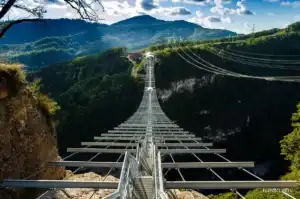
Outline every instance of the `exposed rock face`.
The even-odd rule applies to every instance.
[[[49,115],[46,114],[45,111],[40,108],[38,100],[27,86],[25,82],[19,77],[20,69],[13,69],[7,68],[3,65],[0,65],[0,180],[9,178],[12,179],[23,179],[30,176],[30,179],[59,179],[64,177],[65,173],[63,168],[49,168],[45,167],[47,162],[52,161],[59,160],[56,142],[56,135],[54,123]],[[13,198],[32,198],[25,190],[17,189],[19,190],[0,190],[0,198],[8,199]]]
[[[169,197],[169,199],[210,199],[205,196],[195,191],[181,191],[177,190],[173,189],[175,190],[169,190],[167,193]]]
[[[50,191],[41,198],[42,199],[58,199],[56,198],[63,199],[75,198],[78,199],[100,199],[114,192],[116,190],[106,189],[98,189],[100,190],[94,189],[61,189],[63,190],[58,190]],[[74,175],[68,178],[68,180],[85,181],[114,181],[118,182],[120,180],[112,176],[106,176],[108,177],[98,175],[92,172],[88,172],[90,173],[78,174]]]

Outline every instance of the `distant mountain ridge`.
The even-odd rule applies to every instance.
[[[136,50],[144,48],[156,43],[166,42],[166,38],[170,34],[178,38],[194,40],[204,40],[236,35],[236,33],[225,30],[207,29],[195,24],[181,20],[177,21],[166,21],[157,19],[147,15],[143,15],[124,20],[110,25],[95,23],[90,23],[82,20],[62,19],[46,19],[41,22],[31,22],[25,23],[12,27],[7,33],[4,38],[0,38],[0,57],[7,57],[11,60],[20,62],[31,67],[41,67],[50,64],[71,59],[77,56],[87,55],[103,51],[109,48],[124,46],[131,50]]]
[[[165,22],[164,20],[160,20],[148,15],[142,15],[140,16],[134,17],[123,20],[112,24],[112,26],[116,26],[133,25],[151,25],[160,24]]]
[[[81,20],[73,19],[75,20],[67,19],[46,19],[39,22],[27,22],[19,24],[15,26],[8,30],[4,37],[0,39],[0,44],[19,44],[23,43],[36,41],[43,38],[48,37],[67,36],[75,34],[92,30],[95,28],[105,27],[108,25],[95,23],[91,23]]]

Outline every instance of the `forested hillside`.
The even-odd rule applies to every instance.
[[[174,48],[169,44],[149,47],[155,52],[159,62],[155,70],[157,87],[159,91],[159,98],[163,109],[169,117],[182,127],[194,133],[198,136],[202,136],[207,140],[216,142],[216,147],[228,148],[227,158],[238,161],[256,161],[256,167],[254,173],[266,179],[277,179],[289,171],[290,161],[286,161],[281,154],[281,150],[297,169],[284,178],[297,179],[299,152],[296,146],[289,143],[297,143],[298,135],[298,127],[295,123],[298,119],[294,116],[294,131],[280,146],[280,140],[293,130],[290,121],[291,116],[296,110],[296,105],[300,100],[300,83],[271,81],[221,76],[217,76],[194,67],[177,55],[178,47]],[[35,75],[36,78],[41,78],[41,90],[47,93],[59,103],[61,110],[57,115],[58,125],[58,140],[61,152],[64,153],[67,146],[79,146],[80,141],[89,140],[125,120],[135,111],[142,96],[143,82],[131,76],[131,71],[134,66],[122,55],[126,54],[126,49],[116,48],[92,56],[80,57],[68,62],[51,65]],[[299,71],[283,70],[271,68],[251,66],[226,60],[213,52],[217,49],[232,49],[250,53],[287,54],[300,55],[299,43],[300,39],[299,24],[293,24],[286,29],[266,31],[247,36],[209,41],[199,42],[186,42],[185,44],[204,59],[220,67],[241,73],[261,76],[270,75],[300,75]],[[186,170],[182,172],[187,180],[203,180],[209,178],[209,174],[190,172]],[[240,178],[247,179],[238,172],[227,173],[220,171],[221,175],[226,179],[236,180]],[[266,197],[259,191],[254,191],[251,199],[260,199]],[[227,197],[223,195],[217,198],[234,199],[229,193]],[[271,199],[280,197],[276,194]],[[141,69],[139,74],[144,73]],[[253,179],[248,176],[249,180]]]
[[[0,58],[9,58],[10,60],[20,62],[32,68],[39,68],[44,66],[62,61],[70,60],[75,57],[97,53],[109,48],[115,47],[126,46],[130,51],[147,47],[152,44],[159,43],[165,40],[169,33],[173,34],[184,39],[193,39],[200,40],[224,37],[237,34],[230,31],[222,30],[205,29],[200,26],[184,21],[167,21],[159,20],[146,15],[131,18],[109,26],[104,24],[90,23],[80,20],[59,19],[57,20],[43,20],[39,22],[28,22],[12,27],[7,33],[4,38],[0,38]]]
[[[44,69],[30,78],[41,78],[40,83],[41,90],[49,93],[49,95],[57,101],[62,110],[56,115],[59,122],[58,129],[58,142],[62,154],[65,154],[67,147],[79,145],[80,141],[93,139],[93,136],[98,135],[124,120],[132,114],[138,106],[141,97],[142,87],[142,83],[131,78],[131,72],[132,64],[127,59],[123,57],[124,49],[118,48],[88,57],[79,57],[71,61],[52,65]]]
[[[292,164],[290,168],[292,172],[282,178],[287,179],[300,179],[299,170],[299,135],[298,130],[299,114],[293,115],[293,133],[286,137],[280,147],[280,141],[284,136],[292,131],[290,120],[292,113],[296,111],[296,105],[300,98],[300,83],[283,82],[231,77],[212,75],[197,68],[183,60],[176,52],[179,52],[187,57],[180,48],[191,54],[190,49],[197,55],[210,63],[225,69],[244,74],[260,76],[291,75],[300,75],[300,66],[296,65],[293,70],[267,68],[272,66],[261,67],[238,63],[234,60],[230,61],[214,53],[214,50],[231,49],[237,52],[260,53],[270,54],[269,59],[274,59],[274,55],[288,55],[290,60],[300,60],[300,23],[295,23],[285,29],[266,31],[248,36],[238,37],[232,40],[222,39],[213,41],[176,43],[150,47],[151,50],[155,50],[159,60],[156,72],[157,85],[161,90],[162,105],[167,114],[181,126],[209,140],[220,142],[220,146],[228,149],[227,158],[237,160],[253,160],[258,164],[253,172],[267,179],[276,179],[287,172],[289,163],[284,161],[281,152],[285,155],[286,159],[291,160]],[[279,193],[270,194],[259,190],[255,190],[247,195],[246,199],[281,198],[288,198]],[[213,197],[220,199],[233,199],[238,197],[233,194],[228,194]],[[194,173],[187,173],[190,179],[194,179]],[[299,191],[293,195],[300,197]],[[224,174],[229,179],[236,179]]]

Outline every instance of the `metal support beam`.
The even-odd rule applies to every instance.
[[[169,138],[157,137],[153,139],[160,141],[158,140],[165,141],[200,141],[203,139],[198,137],[194,138]]]
[[[81,181],[61,180],[23,180],[7,179],[2,182],[1,186],[5,187],[22,188],[91,188],[112,189],[117,189],[118,185],[118,182],[114,182],[106,181],[108,182],[90,181]]]
[[[105,133],[101,134],[101,136],[105,136],[116,137],[124,137],[122,136],[127,137],[138,137],[145,136],[146,135],[146,131],[145,134],[137,135],[139,134],[119,134]]]
[[[130,128],[126,127],[114,127],[115,130],[143,130],[141,131],[146,130],[146,127],[134,127]]]
[[[168,138],[168,137],[173,138],[173,137],[178,138],[191,138],[192,139],[196,136],[192,134],[178,135],[171,135],[167,134],[163,135],[158,134],[154,134],[153,136],[154,138],[158,137],[159,139],[159,137]]]
[[[125,146],[132,147],[137,147],[137,143],[125,143],[109,142],[81,142],[81,145],[84,146],[122,146],[127,147]]]
[[[153,137],[171,137],[186,138],[193,138],[196,136],[193,134],[174,134],[164,133],[166,134],[158,133],[153,133]]]
[[[148,127],[146,126],[156,127],[171,128],[175,128],[179,127],[178,125],[174,124],[158,124],[152,123],[151,125],[147,124],[131,124],[125,123],[118,126],[121,127]]]
[[[170,138],[174,137],[177,138],[175,137],[182,138],[192,138],[196,136],[192,134],[187,135],[189,134],[183,135],[174,135],[166,134],[162,135],[158,134],[154,134],[156,135],[153,135],[153,137],[172,137]],[[130,133],[126,134],[127,133],[123,134],[116,134],[108,133],[104,133],[100,135],[105,136],[118,137],[122,137],[124,136],[129,137],[140,136],[142,135],[134,134],[128,134]]]
[[[213,146],[213,143],[156,143],[156,146],[161,147],[200,147],[205,146],[210,147],[208,146]]]
[[[69,148],[68,147],[67,152],[73,152],[90,153],[125,153],[127,151],[130,153],[135,153],[136,151],[137,150],[129,149],[113,149],[97,148]]]
[[[254,162],[177,162],[175,163],[162,163],[162,168],[236,168],[240,167],[247,168],[253,168],[254,166]]]
[[[162,132],[156,131],[151,133],[153,133],[153,134],[158,136],[159,135],[164,135],[162,136],[167,135],[176,135],[174,136],[181,135],[195,135],[193,134],[188,133],[184,133],[177,131],[179,132],[174,131],[176,132],[172,131],[174,132]]]
[[[122,131],[118,130],[108,130],[108,133],[131,133],[140,134],[138,133],[143,134],[147,132],[148,131],[141,131],[137,130],[137,131],[126,130]],[[187,134],[190,132],[186,131],[152,131],[153,134],[158,134],[162,133],[167,134]]]
[[[152,125],[153,131],[157,131],[157,129],[162,130],[166,131],[165,130],[177,131],[181,131],[184,129],[182,128],[178,128],[162,127],[153,126]],[[146,130],[146,127],[131,127],[133,128],[125,127],[116,127],[113,129],[120,130]]]
[[[206,154],[217,153],[226,153],[226,149],[209,149],[211,150],[203,149],[159,149],[162,154],[180,154],[197,153],[202,153]]]
[[[144,136],[142,138],[142,136],[126,137],[109,137],[107,136],[103,137],[105,136],[101,137],[97,136],[93,138],[96,140],[114,140],[119,141],[117,140],[129,141],[134,140],[138,141],[142,139]]]
[[[121,168],[123,164],[123,162],[97,162],[79,161],[53,161],[48,163],[48,166],[53,167],[77,167],[94,168]]]
[[[187,181],[183,182],[179,181],[167,181],[165,184],[165,188],[168,189],[181,189],[179,188],[188,189],[240,189],[246,189],[265,188],[296,188],[297,184],[296,181]]]

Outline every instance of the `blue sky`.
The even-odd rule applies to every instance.
[[[300,1],[260,0],[253,0],[241,1],[237,0],[227,1],[213,1],[212,4],[199,5],[184,3],[173,3],[170,1],[163,2],[159,5],[167,7],[170,6],[177,6],[184,7],[189,10],[193,14],[184,16],[177,16],[176,18],[184,19],[190,21],[198,23],[203,26],[214,28],[223,28],[232,30],[238,32],[247,33],[252,31],[253,24],[255,24],[255,29],[256,31],[273,28],[280,28],[284,27],[288,24],[292,23],[296,21],[300,21]],[[242,2],[246,9],[250,11],[249,13],[236,13],[227,15],[228,20],[224,20],[220,22],[217,20],[200,20],[206,17],[213,16],[220,18],[227,18],[220,13],[212,12],[212,8],[216,7],[216,2],[223,2],[223,10],[227,8],[232,9],[238,9],[237,2]],[[196,13],[198,10],[204,15],[197,16]]]
[[[208,28],[215,28],[226,29],[241,33],[248,33],[252,31],[253,24],[255,24],[255,31],[258,31],[273,28],[282,28],[289,24],[300,20],[300,0],[102,0],[105,7],[105,12],[99,10],[98,14],[100,18],[105,19],[100,22],[109,24],[131,17],[143,14],[148,14],[160,19],[169,20],[184,20],[192,22]],[[40,0],[45,7],[47,11],[44,18],[79,18],[78,14],[61,0]],[[12,10],[8,15],[9,19],[16,18],[21,18],[29,14],[19,10]],[[34,6],[39,0],[20,0]]]

